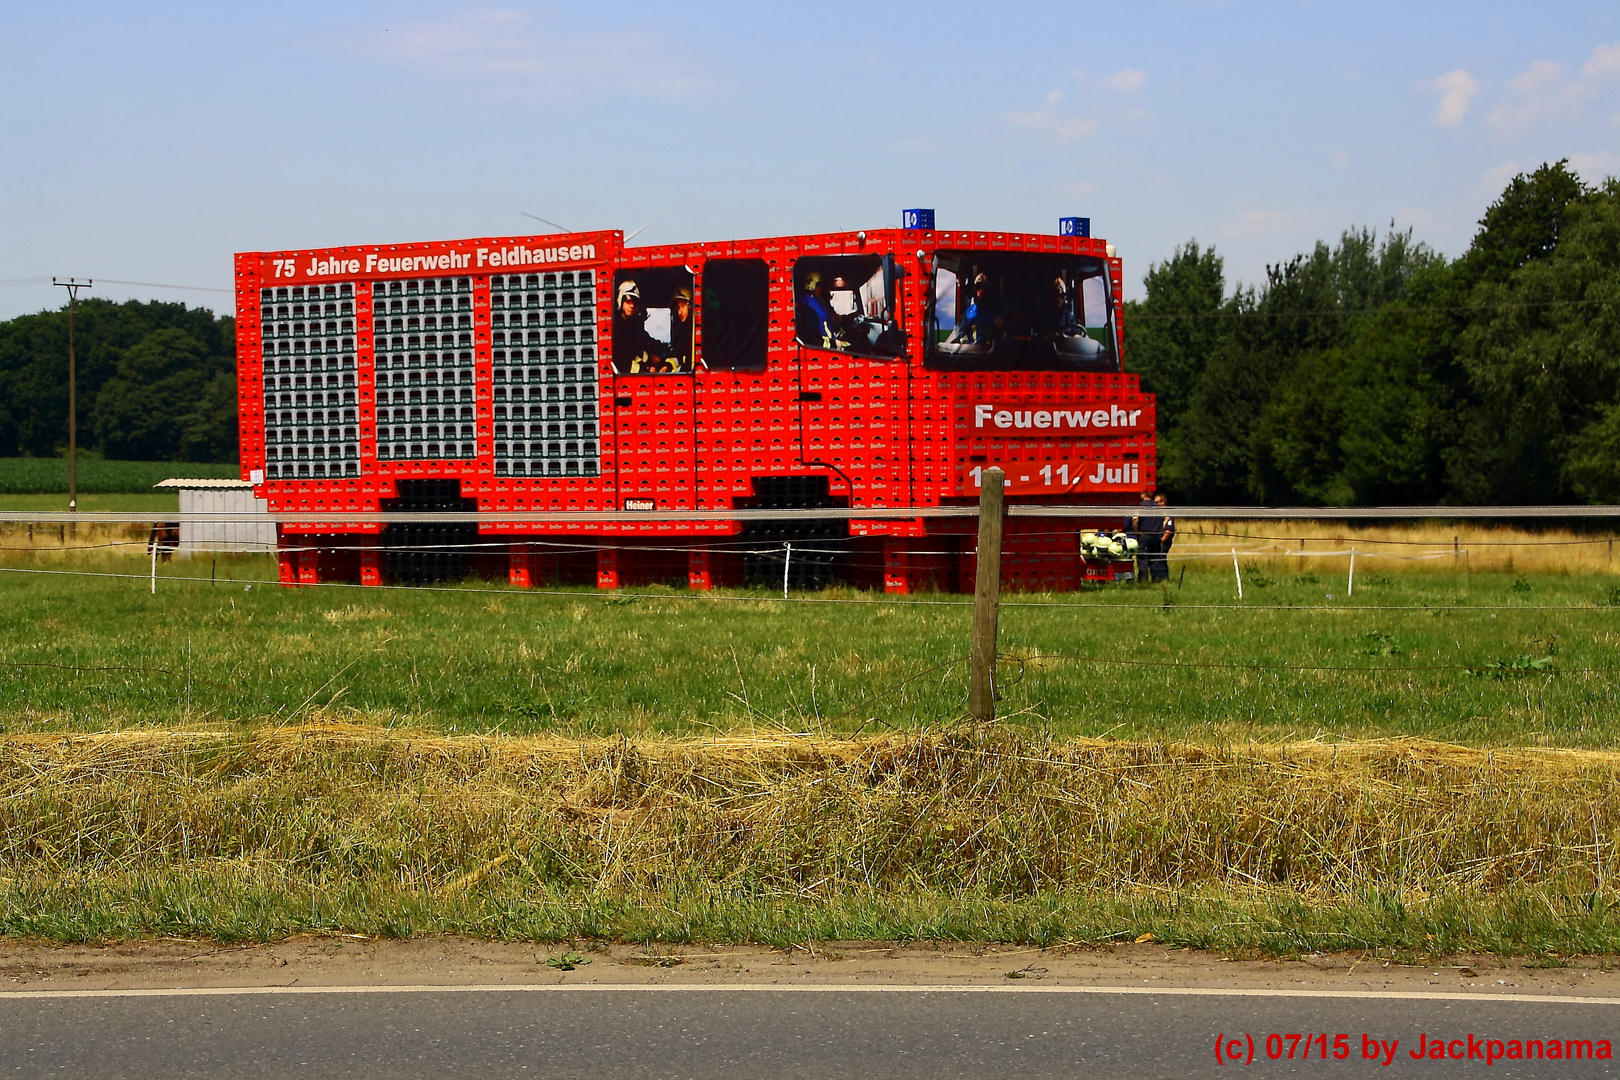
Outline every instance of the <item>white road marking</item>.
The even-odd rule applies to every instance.
[[[69,989],[0,991],[0,1000],[60,998],[102,998],[267,996],[337,994],[528,993],[562,992],[567,993],[635,992],[670,993],[701,992],[823,993],[1066,994],[1208,997],[1458,1001],[1601,1005],[1620,1005],[1620,998],[1498,993],[1403,991],[1110,986],[894,985],[741,985],[523,984],[413,985],[278,986],[109,989]]]

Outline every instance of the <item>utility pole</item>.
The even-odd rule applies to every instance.
[[[74,335],[77,291],[81,288],[91,288],[94,282],[89,279],[83,281],[73,278],[62,280],[52,277],[53,286],[67,288],[69,297],[68,377],[69,387],[68,426],[69,434],[68,463],[69,513],[77,513],[77,486],[76,463],[77,440],[76,435],[76,364]]]
[[[981,473],[978,543],[975,564],[975,599],[971,632],[969,710],[970,717],[975,721],[988,722],[995,720],[997,642],[1001,572],[1000,568],[1004,514],[1004,471],[992,466]]]

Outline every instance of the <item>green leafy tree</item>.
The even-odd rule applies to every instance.
[[[1459,271],[1476,280],[1467,297],[1471,317],[1455,338],[1456,353],[1467,380],[1463,422],[1457,443],[1448,453],[1449,486],[1456,500],[1472,503],[1549,503],[1604,490],[1592,452],[1600,445],[1609,410],[1620,396],[1620,186],[1612,179],[1599,190],[1586,189],[1558,163],[1517,178],[1484,218],[1472,249],[1458,264]]]
[[[1620,405],[1612,404],[1604,408],[1599,418],[1571,437],[1564,463],[1564,474],[1571,490],[1579,497],[1594,503],[1606,504],[1620,502]]]
[[[180,304],[129,302],[118,304],[91,297],[78,305],[76,335],[80,443],[83,448],[113,456],[135,452],[165,460],[181,460],[207,452],[207,460],[234,462],[236,454],[236,405],[234,393],[234,320]],[[0,322],[0,456],[56,456],[65,450],[67,439],[67,312],[62,308]],[[176,368],[159,377],[173,380],[161,394],[134,384],[150,375],[155,356],[165,348],[157,342],[127,367],[128,354],[154,333],[176,331],[198,345],[186,345],[176,354],[197,365],[200,378],[187,382]],[[170,411],[137,418],[130,413],[136,408]],[[223,375],[232,388],[224,394],[216,383]],[[124,379],[110,395],[103,392],[113,379]],[[104,446],[103,424],[117,447]],[[159,430],[167,432],[170,442],[154,437]]]
[[[1557,250],[1565,228],[1568,208],[1589,194],[1589,188],[1568,169],[1568,158],[1544,165],[1531,174],[1517,174],[1479,222],[1480,230],[1462,261],[1465,272],[1477,279],[1504,280],[1513,272],[1535,260],[1550,258]]]
[[[1334,345],[1342,333],[1338,288],[1339,269],[1332,250],[1320,242],[1309,255],[1301,254],[1282,264],[1268,267],[1265,288],[1239,290],[1224,309],[1225,331],[1194,387],[1185,413],[1175,421],[1161,473],[1178,497],[1214,503],[1242,503],[1265,494],[1269,478],[1256,468],[1256,440],[1263,437],[1262,419],[1270,401],[1304,354]]]
[[[1436,255],[1407,231],[1391,230],[1380,239],[1372,229],[1347,230],[1331,253],[1319,245],[1311,264],[1314,287],[1279,320],[1284,331],[1295,325],[1293,337],[1274,346],[1286,358],[1276,361],[1277,379],[1250,436],[1249,496],[1264,502],[1346,503],[1408,501],[1434,494],[1441,465],[1434,437],[1449,426],[1436,413],[1436,405],[1449,399],[1432,369],[1447,362],[1429,348],[1431,321],[1408,301],[1418,281],[1428,279],[1422,291],[1430,298],[1445,291],[1446,268]],[[1307,297],[1322,305],[1311,312],[1301,306]]]
[[[1220,300],[1220,262],[1191,243],[1146,276],[1148,299],[1128,311],[1129,361],[1159,398],[1160,479],[1179,498],[1207,502],[1390,504],[1417,502],[1522,503],[1620,499],[1620,181],[1589,188],[1560,161],[1514,178],[1486,211],[1468,251],[1448,264],[1406,231],[1358,229],[1267,269],[1265,282]]]
[[[129,460],[153,460],[178,459],[187,415],[196,409],[214,375],[205,346],[183,330],[171,328],[154,331],[124,353],[113,377],[105,381],[97,394],[93,416],[95,433],[106,456]]]
[[[1226,331],[1221,316],[1225,303],[1224,261],[1213,247],[1203,248],[1194,240],[1181,247],[1164,263],[1150,265],[1145,278],[1147,300],[1128,304],[1125,321],[1128,335],[1128,364],[1141,376],[1143,389],[1155,394],[1160,419],[1179,417],[1186,408],[1197,381]]]

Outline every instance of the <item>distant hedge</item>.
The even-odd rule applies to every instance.
[[[78,491],[82,494],[117,494],[151,492],[154,484],[169,478],[235,479],[240,476],[239,466],[231,464],[215,464],[109,460],[82,458],[78,462]],[[0,494],[57,494],[68,492],[66,458],[0,458]]]

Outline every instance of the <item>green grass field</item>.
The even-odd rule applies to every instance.
[[[1341,578],[1251,565],[1242,603],[1225,566],[1196,562],[1171,586],[1125,586],[1071,595],[1008,595],[1001,617],[1002,717],[994,727],[965,723],[968,597],[892,598],[835,589],[785,603],[765,593],[521,591],[483,581],[436,589],[279,588],[267,557],[180,560],[160,566],[155,596],[141,556],[25,551],[0,566],[0,933],[81,942],[153,935],[267,940],[297,932],[401,936],[438,931],[511,938],[790,942],[839,937],[1106,943],[1151,933],[1168,944],[1274,956],[1343,948],[1410,960],[1475,950],[1562,958],[1620,951],[1620,892],[1611,869],[1620,838],[1619,593],[1612,575],[1431,570],[1362,574],[1349,598]]]
[[[81,494],[78,499],[78,511],[83,512],[115,512],[169,514],[178,512],[179,496],[177,491],[144,491],[135,493]],[[67,511],[67,496],[64,492],[48,494],[0,494],[0,511],[45,511],[54,513]]]
[[[77,464],[78,493],[96,495],[150,493],[153,485],[167,478],[208,478],[233,479],[241,476],[237,464],[113,461],[81,456]],[[66,458],[0,458],[0,495],[48,495],[68,492]]]
[[[320,715],[437,731],[688,737],[768,728],[842,735],[952,723],[964,713],[969,598],[939,595],[895,599],[838,590],[784,603],[763,594],[635,590],[633,595],[524,592],[485,582],[438,589],[280,588],[262,556],[180,561],[160,567],[157,595],[149,595],[144,560],[110,558],[50,567],[131,575],[124,579],[0,571],[0,722],[7,731],[102,730],[138,725],[254,724]],[[1465,744],[1610,748],[1620,737],[1613,706],[1620,680],[1617,592],[1609,576],[1418,573],[1362,577],[1352,598],[1340,595],[1343,581],[1254,573],[1239,604],[1229,573],[1195,565],[1178,587],[1122,587],[1069,596],[1008,596],[1001,622],[1003,724],[1049,735],[1229,743],[1412,735]]]

